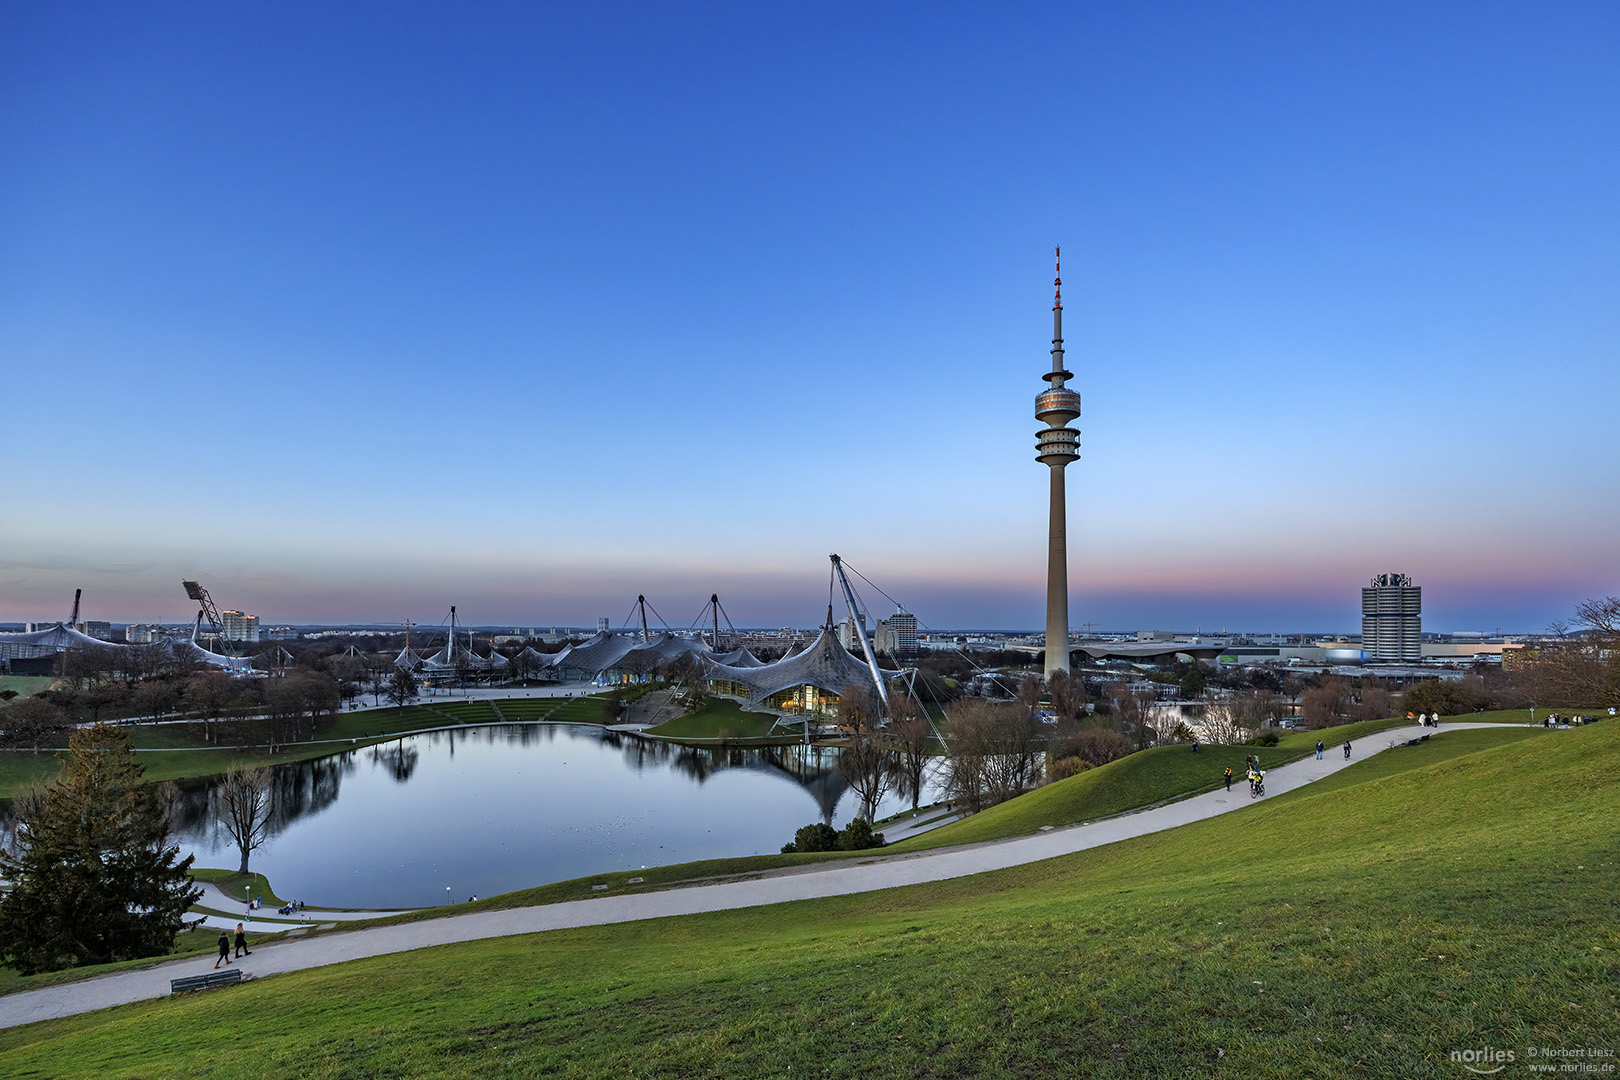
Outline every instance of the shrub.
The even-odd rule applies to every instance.
[[[1265,747],[1273,747],[1279,744],[1279,735],[1275,732],[1269,731],[1261,734],[1250,740],[1248,744]]]
[[[1049,764],[1047,771],[1049,781],[1057,781],[1079,774],[1092,768],[1092,764],[1079,756],[1067,756],[1056,759]]]
[[[838,850],[861,850],[883,846],[885,842],[883,835],[872,831],[870,822],[862,818],[854,818],[843,830],[838,833],[836,846]]]
[[[1074,757],[1094,767],[1103,765],[1128,755],[1134,748],[1130,740],[1117,731],[1109,728],[1094,727],[1081,729],[1071,734],[1060,743],[1053,757],[1060,759]]]
[[[783,846],[782,853],[829,851],[839,849],[839,833],[827,824],[818,822],[798,829],[793,842]]]

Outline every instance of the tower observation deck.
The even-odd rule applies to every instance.
[[[1079,432],[1066,426],[1081,415],[1081,395],[1064,385],[1074,374],[1064,369],[1061,291],[1061,249],[1057,251],[1053,314],[1052,371],[1043,375],[1050,387],[1035,398],[1035,418],[1048,426],[1037,433],[1037,460],[1050,467],[1050,500],[1045,667],[1046,676],[1069,671],[1065,466],[1079,458]]]

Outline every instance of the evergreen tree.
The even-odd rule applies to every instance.
[[[190,856],[177,862],[178,846],[170,844],[164,811],[154,790],[142,782],[143,772],[125,735],[109,726],[98,725],[72,733],[61,776],[43,790],[19,800],[14,852],[0,852],[0,872],[14,887],[0,902],[0,962],[26,973],[164,954],[171,950],[187,909],[203,894],[189,880]]]

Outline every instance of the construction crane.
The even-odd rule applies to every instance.
[[[201,605],[199,620],[204,616],[209,619],[216,635],[222,652],[229,655],[230,650],[225,637],[222,620],[217,608],[207,590],[195,581],[182,581],[187,597]]]

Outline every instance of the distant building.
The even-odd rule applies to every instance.
[[[1423,656],[1421,625],[1421,588],[1412,584],[1409,575],[1390,573],[1380,575],[1372,579],[1370,586],[1362,589],[1362,648],[1367,659],[1389,661],[1420,661]]]
[[[866,631],[866,621],[864,613],[860,617],[859,632],[852,616],[848,617],[838,624],[838,641],[847,651],[858,653],[863,651],[861,640],[862,632]]]
[[[226,641],[256,642],[260,640],[258,617],[235,610],[225,610],[220,613],[222,624],[222,636]]]
[[[607,617],[599,617],[597,620],[597,633],[609,633],[611,630],[611,620]]]
[[[102,641],[112,641],[113,637],[111,623],[107,621],[94,620],[80,621],[75,627],[79,632]]]
[[[264,628],[260,633],[260,637],[264,640],[271,641],[278,641],[297,640],[300,632],[295,628],[288,626]]]
[[[151,624],[128,624],[125,629],[125,642],[132,644],[150,644],[163,635],[162,627]]]
[[[877,651],[887,653],[897,658],[913,657],[919,652],[918,641],[917,620],[914,614],[900,610],[887,619],[879,620],[876,627],[875,646]]]

